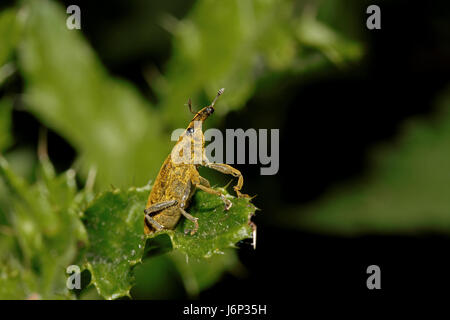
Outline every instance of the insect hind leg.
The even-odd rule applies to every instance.
[[[178,204],[178,200],[171,200],[169,201],[159,202],[148,207],[144,210],[145,216],[145,218],[149,225],[150,225],[159,231],[165,228],[163,226],[151,217],[151,214],[158,212]]]
[[[224,202],[225,208],[227,211],[231,208],[232,204],[232,202],[228,199],[226,199],[225,195],[220,192],[209,187],[204,186],[204,185],[199,184],[195,186],[197,187],[197,188],[206,192],[212,194],[218,195],[222,200]]]
[[[194,235],[197,231],[199,227],[198,220],[198,218],[194,217],[188,213],[182,208],[180,206],[179,210],[180,209],[181,214],[189,220],[193,222],[195,226],[193,230],[185,230],[185,233],[189,233],[189,231],[191,235]]]
[[[210,186],[210,185],[209,181],[205,178],[199,175],[198,177],[199,179],[200,184],[204,186],[209,188]]]
[[[146,221],[157,230],[159,231],[164,229],[164,227],[151,217],[147,214],[145,217]]]

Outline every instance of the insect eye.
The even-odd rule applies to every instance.
[[[192,128],[188,128],[187,131],[190,135],[191,134],[194,132],[194,128],[190,127]]]
[[[214,109],[210,107],[208,107],[207,110],[208,113],[211,114],[214,112]]]

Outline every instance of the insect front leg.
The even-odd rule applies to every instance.
[[[206,167],[210,168],[225,174],[229,174],[233,176],[238,178],[238,182],[236,186],[233,187],[233,188],[240,199],[242,197],[249,198],[249,196],[245,194],[242,194],[240,191],[243,185],[243,177],[240,171],[226,164],[205,162],[207,163],[202,164]]]
[[[195,224],[195,226],[193,230],[185,230],[185,234],[186,233],[190,232],[190,235],[194,235],[197,231],[199,227],[198,220],[198,218],[194,217],[188,213],[182,208],[180,207],[179,209],[182,215]]]
[[[224,194],[218,191],[211,188],[210,185],[209,181],[201,176],[197,173],[192,180],[193,185],[197,188],[202,190],[208,193],[217,195],[221,198],[224,203],[225,207],[225,210],[229,210],[232,206],[232,202],[226,198]]]
[[[210,185],[209,181],[205,178],[199,175],[198,177],[199,179],[200,184],[206,187],[210,187]]]
[[[176,200],[169,200],[171,201],[166,201],[157,203],[150,206],[144,210],[145,216],[146,221],[152,226],[159,231],[165,228],[163,226],[151,217],[151,214],[165,209],[173,206],[177,204],[179,202]]]
[[[196,185],[197,188],[211,194],[214,194],[220,196],[225,205],[225,210],[227,210],[227,211],[231,208],[232,204],[232,202],[228,199],[226,199],[225,195],[221,193],[221,192],[205,186],[201,184]]]

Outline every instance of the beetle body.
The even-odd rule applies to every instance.
[[[214,106],[217,99],[224,91],[221,89],[211,104],[197,112],[167,158],[164,162],[160,170],[150,193],[145,211],[145,233],[149,234],[164,229],[174,229],[179,220],[182,215],[193,222],[196,226],[191,232],[192,235],[198,230],[198,219],[192,216],[185,210],[188,206],[190,200],[197,188],[209,193],[217,195],[221,198],[225,205],[225,209],[228,210],[232,204],[221,192],[211,188],[209,182],[198,174],[197,167],[201,165],[238,178],[238,182],[234,189],[239,197],[249,197],[239,192],[243,184],[243,178],[241,172],[226,164],[210,163],[205,155],[204,144],[204,138],[201,125],[214,111]],[[191,110],[190,99],[189,101],[189,107]]]
[[[162,210],[156,213],[152,218],[167,229],[173,229],[176,225],[182,215],[179,208],[185,209],[189,206],[189,202],[192,196],[195,191],[192,187],[192,172],[197,171],[194,164],[174,164],[171,160],[171,156],[169,155],[164,162],[158,174],[148,199],[146,207],[151,207],[152,205],[166,201],[176,200],[178,204]],[[146,234],[156,230],[153,226],[146,224]]]

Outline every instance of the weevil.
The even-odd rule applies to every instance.
[[[197,112],[185,130],[180,136],[170,155],[165,160],[158,174],[150,193],[146,207],[144,211],[145,215],[145,233],[150,234],[165,229],[174,229],[181,217],[183,216],[194,223],[194,228],[185,232],[194,235],[199,227],[198,218],[189,214],[186,210],[195,191],[199,189],[211,194],[219,196],[222,200],[225,206],[225,210],[229,210],[232,205],[231,201],[225,197],[223,193],[212,188],[208,180],[202,177],[197,170],[198,166],[202,166],[213,169],[225,174],[229,174],[239,179],[237,183],[233,188],[239,198],[249,196],[240,192],[243,185],[243,177],[240,171],[226,164],[209,162],[205,154],[204,141],[204,136],[201,127],[197,124],[202,124],[214,111],[215,104],[220,95],[225,91],[222,87],[218,92],[211,104]],[[193,161],[197,158],[195,152],[199,150],[198,146],[200,146],[201,157],[200,161]],[[189,160],[183,161],[174,161],[174,155]],[[189,98],[188,105],[192,113],[191,101]],[[188,155],[182,153],[186,150],[190,150]],[[249,224],[254,228],[253,223]]]

